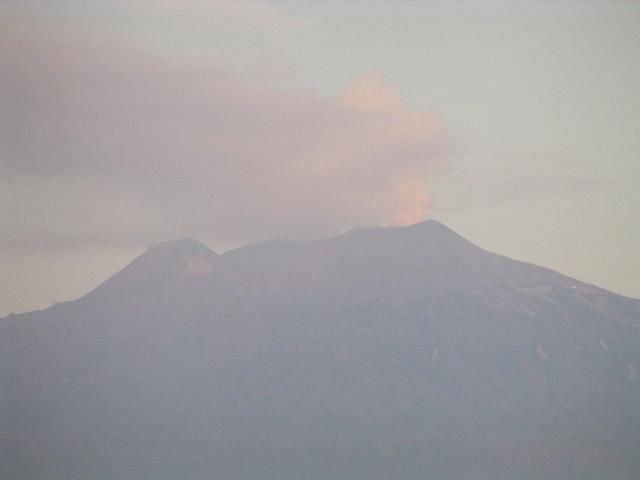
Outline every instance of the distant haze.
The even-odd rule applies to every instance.
[[[368,3],[160,1],[0,1],[0,271],[0,314],[34,309],[80,296],[154,242],[194,235],[218,251],[268,237],[320,238],[360,225],[407,225],[435,216],[487,249],[544,265],[626,295],[640,297],[639,257],[640,229],[637,189],[640,149],[640,5],[632,2],[475,2],[471,4],[438,2]]]

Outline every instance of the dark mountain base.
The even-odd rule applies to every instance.
[[[401,229],[366,229],[318,242],[265,242],[218,256],[193,240],[173,242],[153,248],[85,297],[39,312],[5,317],[0,324],[0,478],[67,480],[211,479],[268,480],[380,479],[569,480],[603,479],[636,480],[640,471],[640,303],[550,271],[485,252],[434,221]]]

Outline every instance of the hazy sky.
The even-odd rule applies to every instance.
[[[0,1],[0,314],[41,308],[82,295],[156,241],[194,235],[218,251],[271,236],[312,237],[332,235],[358,225],[402,225],[434,217],[486,249],[542,265],[620,293],[640,297],[640,204],[636,190],[640,169],[640,2],[289,2],[251,3],[196,0]]]

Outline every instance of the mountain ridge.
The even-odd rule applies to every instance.
[[[640,301],[623,297],[552,271],[484,251],[436,221],[407,227],[359,229],[325,240],[263,242],[219,255],[192,239],[167,242],[150,249],[89,294],[54,308],[0,319],[0,380],[8,387],[0,405],[0,474],[9,478],[83,479],[97,475],[126,480],[138,479],[141,472],[156,478],[323,479],[328,477],[374,479],[456,478],[480,480],[636,478],[640,445]]]
[[[567,284],[590,290],[604,291],[631,300],[636,299],[606,289],[596,285],[580,281],[553,269],[532,263],[493,253],[474,244],[437,220],[430,219],[403,227],[387,227],[381,226],[355,227],[335,236],[309,240],[300,240],[284,238],[270,239],[240,246],[221,253],[216,252],[193,237],[187,237],[161,242],[150,247],[135,258],[121,270],[81,297],[63,302],[58,305],[76,302],[89,295],[94,296],[95,292],[105,288],[112,280],[136,267],[141,263],[160,263],[159,267],[151,271],[147,270],[138,277],[162,276],[172,272],[176,275],[188,268],[187,262],[198,256],[203,256],[208,264],[219,263],[229,267],[230,258],[248,255],[268,255],[272,250],[285,251],[289,249],[297,250],[346,241],[377,239],[382,236],[391,239],[395,237],[422,236],[422,240],[433,240],[435,235],[439,241],[454,241],[460,246],[473,247],[483,252],[509,261],[543,270],[564,279]],[[145,280],[142,278],[128,280],[126,287],[121,288],[126,291],[132,288],[131,284]],[[199,270],[203,274],[211,270],[205,264],[194,268],[195,274]],[[25,315],[33,312],[12,313],[4,317]],[[385,254],[392,255],[395,251],[389,250]],[[54,306],[35,311],[45,311]],[[435,245],[437,249],[443,245]]]

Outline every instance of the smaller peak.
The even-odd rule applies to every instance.
[[[136,258],[124,268],[79,300],[86,302],[110,302],[115,298],[124,299],[141,292],[156,289],[165,284],[184,275],[199,277],[210,276],[217,254],[192,237],[158,243]]]
[[[156,252],[176,252],[192,254],[203,253],[217,255],[216,253],[211,250],[206,246],[194,238],[192,237],[178,239],[162,242],[152,246],[148,249],[147,253]]]
[[[435,232],[439,231],[449,233],[456,233],[445,225],[437,220],[433,219],[429,219],[405,227],[403,228],[414,230],[419,230]]]

